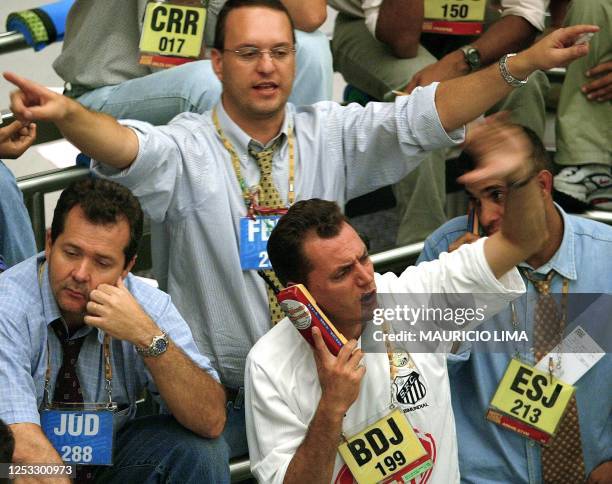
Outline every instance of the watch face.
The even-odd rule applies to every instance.
[[[166,340],[162,338],[159,338],[155,343],[155,351],[158,353],[160,353],[166,350],[168,344]]]
[[[475,67],[479,67],[480,65],[480,56],[477,50],[473,49],[470,49],[467,53],[467,58],[469,65]]]

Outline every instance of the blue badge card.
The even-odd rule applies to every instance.
[[[259,216],[254,219],[244,217],[240,219],[240,254],[241,268],[244,270],[249,270],[272,269],[267,253],[267,242],[272,231],[278,222],[280,216],[276,215],[274,216]]]
[[[112,465],[113,439],[113,413],[109,410],[88,411],[58,410],[47,409],[41,412],[41,427],[47,437],[57,451],[64,462],[75,464],[100,465]]]

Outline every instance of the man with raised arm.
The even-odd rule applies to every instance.
[[[270,319],[280,320],[280,312],[254,269],[269,267],[264,244],[276,216],[296,200],[318,197],[335,200],[342,205],[348,200],[399,180],[422,159],[426,150],[462,143],[464,126],[512,90],[514,84],[536,70],[567,63],[587,52],[588,46],[569,46],[582,32],[598,30],[593,26],[578,26],[558,31],[531,48],[506,60],[504,78],[496,65],[469,76],[420,89],[394,103],[375,103],[364,108],[327,102],[299,108],[287,103],[295,71],[293,30],[286,9],[276,0],[229,0],[220,13],[217,25],[217,47],[212,54],[213,67],[223,86],[222,100],[212,111],[202,114],[188,113],[178,116],[168,126],[155,127],[143,122],[117,122],[109,116],[87,111],[81,105],[11,73],[4,76],[21,89],[12,95],[12,110],[23,121],[42,119],[54,122],[69,141],[93,158],[96,174],[113,178],[131,188],[152,221],[168,234],[166,247],[153,247],[154,270],[162,288],[167,289],[191,327],[198,347],[218,368],[232,403],[226,434],[235,453],[247,451],[244,436],[227,436],[229,430],[243,425],[241,405],[245,358],[251,346],[271,327]]]

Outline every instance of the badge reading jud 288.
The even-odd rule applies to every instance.
[[[272,231],[281,217],[276,216],[257,216],[256,218],[244,217],[240,219],[240,254],[241,268],[244,270],[250,270],[271,269],[272,267],[267,255],[267,243]]]
[[[46,409],[41,412],[41,426],[44,433],[57,451],[64,462],[75,464],[100,465],[112,465],[113,441],[113,412],[109,410],[84,411]]]
[[[572,396],[575,390],[573,386],[568,384],[516,359],[512,359],[501,381],[491,402],[487,417],[491,421],[531,439],[546,445],[554,434]]]

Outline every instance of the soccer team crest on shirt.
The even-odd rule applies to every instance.
[[[396,377],[393,384],[395,393],[396,401],[401,404],[406,405],[414,405],[425,397],[427,393],[425,385],[421,380],[421,375],[416,371],[412,371],[408,375]]]

